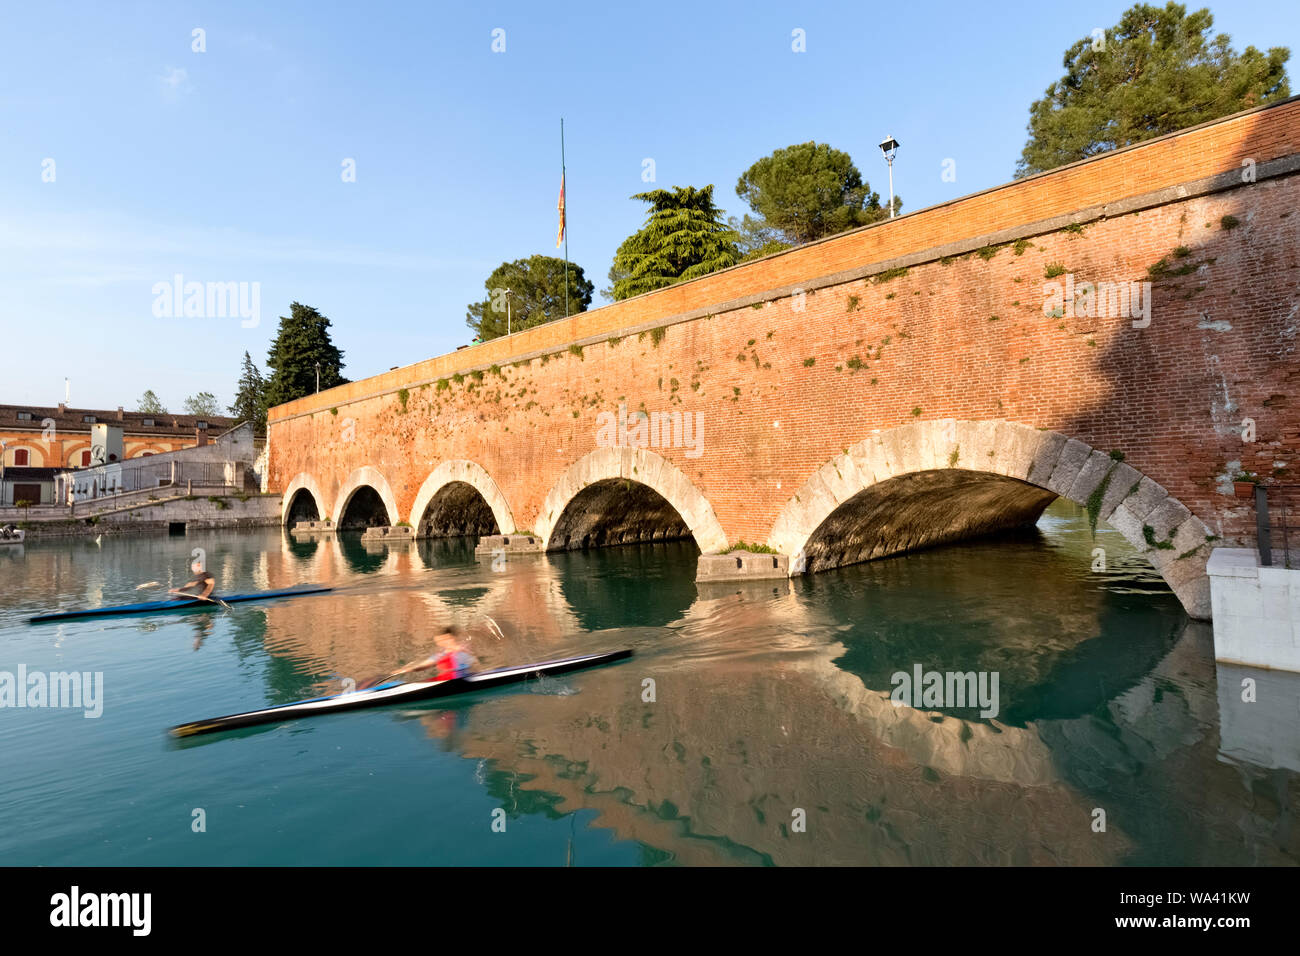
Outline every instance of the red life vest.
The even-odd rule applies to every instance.
[[[445,652],[435,657],[436,672],[434,680],[438,681],[458,678],[466,676],[469,672],[468,661],[464,660],[463,652],[458,650]]]

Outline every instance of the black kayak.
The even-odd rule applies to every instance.
[[[448,697],[525,681],[534,677],[553,676],[632,658],[634,651],[627,649],[617,651],[493,670],[439,682],[389,682],[364,690],[295,702],[243,713],[211,718],[175,726],[168,732],[175,737],[185,737],[348,710]]]
[[[259,592],[233,595],[214,595],[212,600],[204,600],[180,598],[176,599],[39,615],[29,618],[30,623],[36,623],[93,617],[132,615],[192,608],[216,608],[221,606],[216,599],[228,604],[323,593],[333,590],[327,587],[312,587]]]

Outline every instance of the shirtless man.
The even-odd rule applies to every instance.
[[[215,579],[211,573],[201,569],[199,565],[195,564],[192,569],[196,577],[178,589],[170,589],[169,593],[198,599],[206,601],[211,599],[215,586]]]

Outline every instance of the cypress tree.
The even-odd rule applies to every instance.
[[[279,331],[268,355],[269,379],[266,384],[266,404],[268,408],[314,393],[316,389],[317,362],[319,364],[320,388],[324,390],[348,382],[341,374],[343,367],[343,352],[333,345],[329,331],[331,321],[312,307],[292,302],[289,316],[281,317]]]

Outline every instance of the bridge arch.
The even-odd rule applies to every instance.
[[[425,479],[417,493],[410,513],[409,522],[417,536],[426,536],[426,529],[421,526],[426,520],[426,511],[440,500],[445,500],[449,509],[463,508],[466,495],[472,496],[474,491],[490,511],[496,526],[495,530],[474,531],[483,534],[513,534],[516,530],[512,511],[500,488],[485,469],[473,461],[458,459],[443,462]]]
[[[328,514],[324,504],[325,499],[314,476],[306,472],[301,472],[292,479],[282,495],[281,512],[281,526],[288,526],[291,522],[291,517],[294,512],[295,501],[301,493],[309,497],[315,508],[317,519],[322,518]]]
[[[966,421],[949,419],[919,422],[875,432],[823,465],[784,505],[772,527],[768,545],[792,557],[791,573],[827,569],[1034,522],[1055,497],[1064,497],[1085,507],[1096,521],[1106,521],[1153,564],[1193,618],[1210,618],[1210,591],[1205,568],[1214,538],[1204,524],[1160,485],[1110,453],[1059,433],[1004,420]]]
[[[547,551],[562,548],[565,544],[558,540],[557,527],[569,506],[581,495],[597,486],[622,480],[642,486],[654,494],[652,499],[647,496],[647,504],[653,506],[657,498],[672,507],[703,553],[717,552],[727,548],[727,539],[710,503],[683,472],[661,456],[642,448],[603,447],[590,452],[569,466],[548,492],[533,530],[544,540]]]
[[[376,495],[385,513],[386,524],[390,526],[395,525],[401,520],[394,496],[388,481],[380,471],[372,466],[367,465],[354,470],[343,483],[335,499],[333,522],[336,528],[342,529],[344,518],[354,497],[368,489]]]

